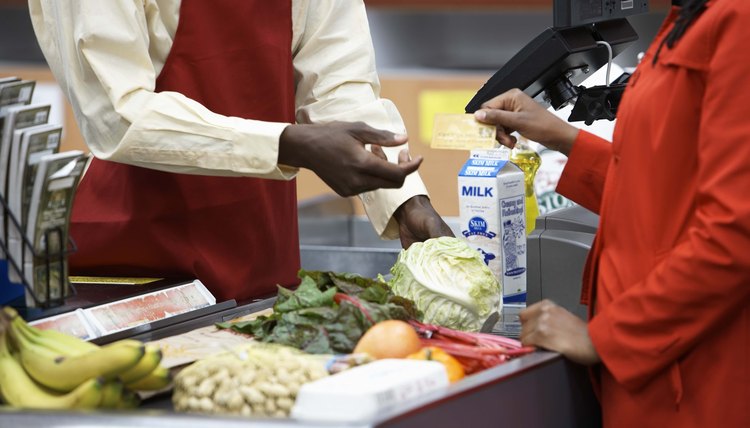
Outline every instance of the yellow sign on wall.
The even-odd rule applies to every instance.
[[[464,113],[466,104],[472,99],[476,92],[473,90],[426,90],[419,93],[419,122],[420,138],[422,142],[429,145],[432,139],[432,135],[435,115],[442,113]]]

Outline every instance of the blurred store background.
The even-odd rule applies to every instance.
[[[431,116],[438,111],[462,112],[465,104],[490,76],[527,43],[552,24],[552,0],[366,0],[382,87],[381,95],[394,101],[404,118],[410,138],[412,155],[424,155],[425,161],[420,172],[431,192],[433,203],[444,216],[456,216],[458,212],[456,185],[456,173],[467,157],[467,152],[431,150],[428,146],[431,130]],[[52,103],[53,116],[51,120],[64,124],[63,149],[85,148],[64,95],[53,79],[36,42],[29,18],[26,0],[0,0],[0,76],[15,75],[39,81],[35,99]],[[640,40],[614,61],[624,67],[635,66],[637,53],[643,51],[654,36],[668,8],[668,0],[651,0],[651,13],[628,19],[640,36]],[[298,182],[300,200],[332,193],[313,173],[303,171]]]

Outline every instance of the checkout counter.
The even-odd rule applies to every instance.
[[[537,352],[466,378],[445,389],[402,404],[399,408],[384,413],[368,423],[336,426],[361,427],[453,427],[457,426],[488,427],[506,426],[513,427],[600,427],[599,411],[584,368],[571,364],[555,353]],[[0,427],[48,428],[61,427],[175,427],[228,428],[244,426],[265,427],[315,427],[320,425],[298,423],[292,420],[254,419],[178,414],[171,411],[169,397],[156,397],[143,403],[139,409],[126,412],[90,412],[92,413],[0,411]]]
[[[443,390],[433,392],[383,412],[374,420],[346,426],[375,427],[451,426],[576,427],[600,427],[600,410],[589,381],[587,368],[570,363],[557,353],[538,351],[504,364],[467,377]],[[303,268],[346,271],[369,275],[388,272],[400,250],[398,244],[379,240],[365,218],[353,216],[345,200],[334,199],[301,208],[300,225]],[[580,288],[580,273],[596,224],[594,215],[576,207],[540,218],[529,242],[530,296],[552,298],[578,295]],[[164,427],[217,427],[228,428],[237,426],[300,427],[316,426],[289,420],[255,419],[179,414],[172,411],[170,394],[145,399],[140,408],[128,411],[62,412],[0,410],[0,428],[9,427],[119,427],[123,426]],[[145,341],[157,340],[267,309],[273,305],[273,297],[249,302],[226,302],[103,338],[102,343],[128,337]],[[101,286],[80,287],[71,305],[92,305],[114,297]],[[511,336],[518,334],[517,307],[507,306],[493,331]],[[154,287],[140,286],[119,293],[136,294],[154,291]],[[448,219],[449,225],[458,227],[457,221]],[[561,284],[572,289],[564,292],[559,288]],[[117,299],[128,297],[122,294]]]

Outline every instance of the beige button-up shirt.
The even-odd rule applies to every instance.
[[[171,49],[179,18],[180,0],[80,0],[76,1],[30,0],[29,6],[34,29],[49,66],[72,105],[87,145],[94,155],[101,159],[171,172],[210,175],[252,176],[270,179],[290,179],[296,175],[297,169],[278,164],[279,136],[288,124],[252,120],[215,114],[199,103],[176,92],[154,92],[155,82]],[[380,88],[363,0],[292,0],[293,26],[292,54],[296,81],[296,123],[323,123],[333,121],[363,121],[376,128],[405,133],[403,122],[393,103],[378,96]],[[409,176],[401,189],[376,191],[360,195],[367,213],[377,232],[384,238],[395,238],[399,234],[392,216],[395,209],[412,196],[427,193],[418,173]],[[394,163],[400,148],[384,148],[388,157]]]

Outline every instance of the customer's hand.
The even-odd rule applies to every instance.
[[[407,175],[417,170],[422,161],[421,156],[411,160],[406,149],[399,154],[399,164],[391,163],[366,149],[365,145],[392,147],[405,144],[408,137],[385,131],[377,130],[363,123],[334,122],[329,124],[311,125],[289,125],[281,135],[279,147],[279,163],[291,166],[310,169],[338,194],[342,196],[351,196],[381,188],[401,188]]]
[[[516,132],[551,149],[568,155],[578,133],[578,129],[558,118],[519,89],[512,89],[483,104],[481,109],[475,112],[475,117],[478,121],[497,126],[497,142],[512,149],[517,140],[509,134]]]
[[[586,322],[576,316],[565,309],[548,300],[544,300],[530,306],[521,312],[519,316],[522,324],[521,341],[525,346],[536,346],[561,353],[571,360],[580,364],[591,365],[599,362],[600,358],[589,336]]]
[[[394,216],[399,225],[400,240],[404,249],[408,248],[413,242],[421,242],[431,238],[446,236],[454,236],[451,230],[441,217],[435,210],[426,196],[422,195],[418,195],[411,198],[402,204],[396,211]]]

